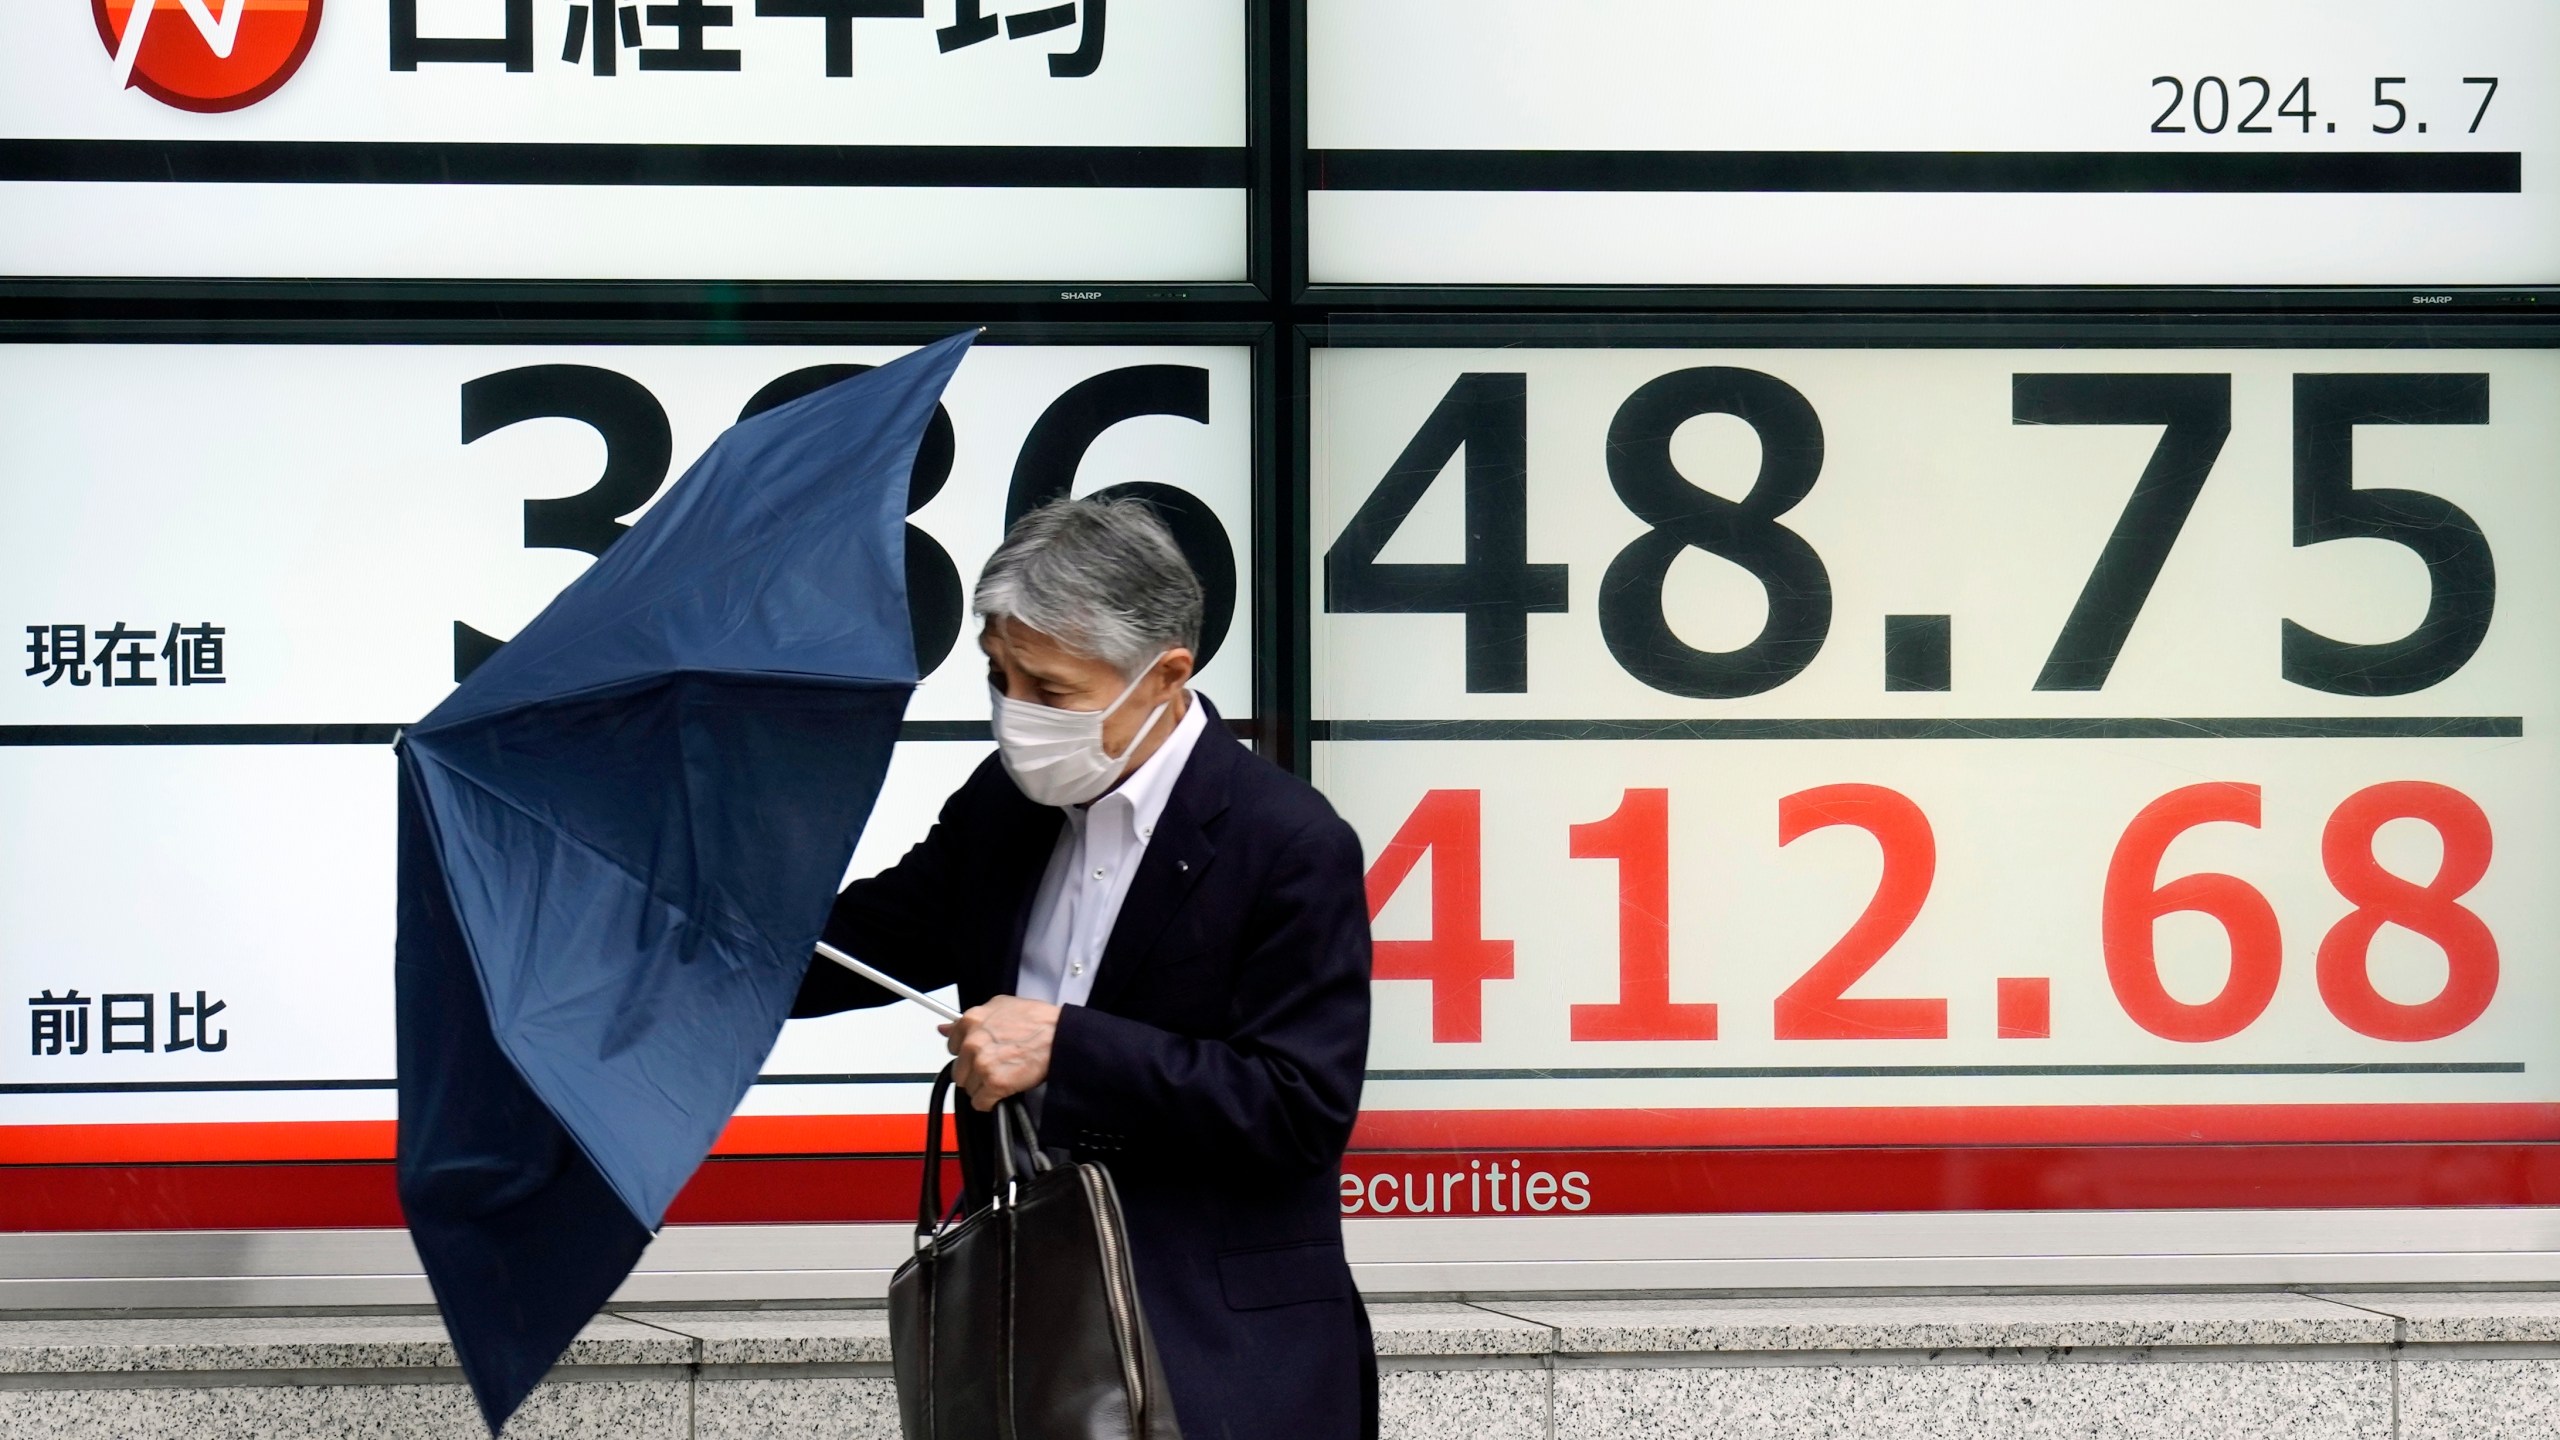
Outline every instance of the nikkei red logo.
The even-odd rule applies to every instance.
[[[118,88],[135,88],[171,107],[205,113],[238,110],[265,98],[289,80],[307,55],[320,24],[323,0],[91,0],[95,24],[115,67]]]

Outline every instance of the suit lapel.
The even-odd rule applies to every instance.
[[[1207,727],[1199,736],[1150,839],[1117,916],[1087,1004],[1107,1010],[1152,960],[1156,943],[1218,853],[1210,832],[1226,805],[1232,770],[1245,753],[1203,696]]]

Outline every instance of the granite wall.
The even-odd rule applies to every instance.
[[[1461,1301],[1375,1304],[1385,1435],[1413,1440],[1667,1440],[1672,1437],[1934,1440],[2065,1437],[2435,1440],[2560,1435],[2560,1295],[2489,1291],[2462,1294],[2258,1293]],[[483,1433],[432,1314],[0,1320],[0,1435],[29,1440],[302,1440],[306,1437],[467,1440]],[[885,1327],[878,1309],[692,1311],[631,1309],[597,1320],[507,1430],[512,1440],[893,1440],[898,1434]]]

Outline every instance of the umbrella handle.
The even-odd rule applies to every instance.
[[[956,1022],[962,1018],[959,1011],[861,961],[822,940],[814,946],[818,955],[893,993],[926,1009],[942,1019]]]

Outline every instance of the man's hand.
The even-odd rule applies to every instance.
[[[965,1012],[958,1021],[937,1027],[946,1038],[948,1051],[955,1059],[954,1080],[980,1112],[991,1110],[999,1100],[1031,1090],[1045,1080],[1049,1069],[1052,1044],[1061,1006],[1004,994]]]

